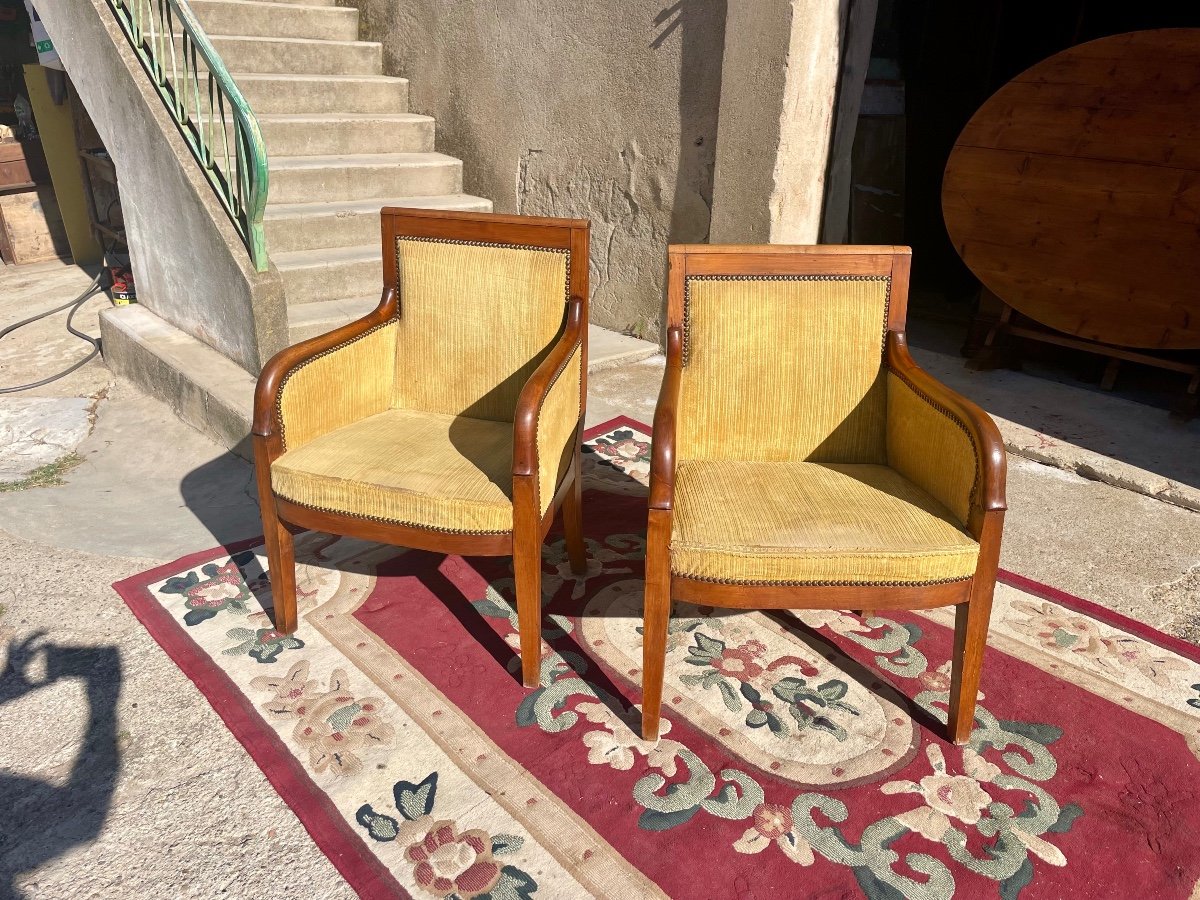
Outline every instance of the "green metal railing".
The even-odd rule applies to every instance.
[[[246,245],[256,271],[266,271],[268,263],[262,220],[267,198],[268,174],[266,151],[257,120],[186,0],[107,0],[116,17],[237,231]]]

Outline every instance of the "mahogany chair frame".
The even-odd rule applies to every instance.
[[[916,366],[907,348],[905,329],[911,253],[908,247],[674,245],[669,250],[666,369],[654,418],[647,537],[643,674],[643,737],[650,741],[658,738],[668,623],[673,599],[709,606],[758,609],[919,609],[955,605],[955,633],[947,730],[949,739],[960,745],[968,740],[973,727],[975,706],[995,584],[1005,511],[1006,456],[997,426],[984,411]],[[676,424],[683,412],[678,405],[684,364],[685,290],[687,277],[699,275],[815,275],[890,275],[891,283],[883,364],[967,433],[975,451],[978,469],[966,529],[980,545],[976,571],[968,580],[937,584],[902,586],[839,586],[712,583],[672,574],[670,556],[676,460]]]
[[[298,627],[293,534],[306,529],[440,553],[485,556],[513,555],[520,635],[523,683],[527,688],[538,685],[541,632],[542,543],[560,507],[571,568],[577,575],[587,571],[581,507],[581,448],[587,385],[588,260],[590,229],[588,221],[388,207],[381,210],[384,286],[380,305],[367,316],[281,351],[262,369],[255,396],[253,434],[256,475],[272,588],[276,629],[289,634]],[[479,535],[455,533],[366,519],[355,515],[303,507],[273,493],[270,466],[285,450],[277,401],[288,374],[315,357],[328,353],[404,313],[397,269],[396,240],[404,236],[565,250],[570,254],[568,297],[561,331],[519,394],[514,419],[512,478],[513,532]],[[580,416],[575,429],[573,458],[544,516],[538,507],[537,417],[547,394],[578,346],[581,354]]]

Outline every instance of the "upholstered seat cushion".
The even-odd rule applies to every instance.
[[[674,526],[670,549],[672,573],[720,582],[851,584],[920,584],[965,578],[974,574],[979,545],[962,531],[946,508],[891,468],[881,465],[790,462],[682,461],[676,471]]]
[[[272,487],[279,496],[305,506],[391,522],[453,532],[488,533],[512,531],[512,423],[469,418],[438,413],[391,409],[336,429],[278,457],[271,466]]]

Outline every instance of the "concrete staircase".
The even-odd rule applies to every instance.
[[[292,343],[332,329],[364,314],[378,304],[382,280],[379,228],[379,208],[397,206],[490,211],[491,201],[462,193],[462,161],[434,151],[434,119],[408,112],[408,81],[382,75],[382,45],[358,40],[358,9],[336,7],[336,0],[191,0],[191,5],[258,118],[268,152],[270,184],[264,223],[269,254],[283,279],[288,308],[289,338]]]

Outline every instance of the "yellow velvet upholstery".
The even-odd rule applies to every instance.
[[[512,530],[512,424],[427,412],[393,409],[368,417],[321,436],[298,448],[286,452],[272,463],[272,487],[277,495],[302,505],[374,519],[452,532],[483,533],[506,532]]]
[[[391,406],[395,371],[396,322],[392,321],[305,364],[288,375],[279,394],[279,403],[285,448],[294,449],[336,429],[387,409]]]
[[[919,584],[968,578],[975,572],[979,545],[958,527],[951,513],[933,498],[888,466],[868,464],[829,464],[722,460],[681,462],[677,467],[670,566],[674,574],[712,581],[807,584]]]
[[[397,243],[401,314],[396,352],[395,407],[512,422],[519,394],[563,326],[566,303],[568,254],[560,251],[401,238]]]
[[[973,491],[978,482],[979,464],[970,435],[953,417],[937,408],[894,373],[888,373],[887,447],[889,465],[943,504],[964,524],[968,521]]]
[[[881,353],[889,284],[885,278],[799,278],[688,278],[685,317],[685,361],[680,384],[680,418],[676,435],[678,459],[793,460],[885,464],[886,383],[881,371]]]
[[[272,489],[281,497],[309,507],[400,524],[461,533],[504,533],[513,530],[513,422],[519,394],[564,327],[569,254],[557,250],[407,238],[397,240],[400,316],[303,364],[286,377],[278,399],[285,452],[271,464]],[[581,409],[582,348],[577,346],[548,393],[538,416],[537,440],[540,513],[545,514],[571,461]]]
[[[680,378],[671,568],[676,575],[729,583],[887,585],[928,584],[969,578],[975,571],[980,547],[964,530],[979,469],[971,440],[958,423],[886,368],[882,351],[891,289],[887,276],[693,276],[686,281],[684,363]]]
[[[576,444],[573,439],[580,417],[582,362],[582,346],[577,346],[548,392],[538,417],[537,439],[538,459],[538,488],[540,511],[544,514],[552,501],[557,486],[565,475],[569,467]]]

